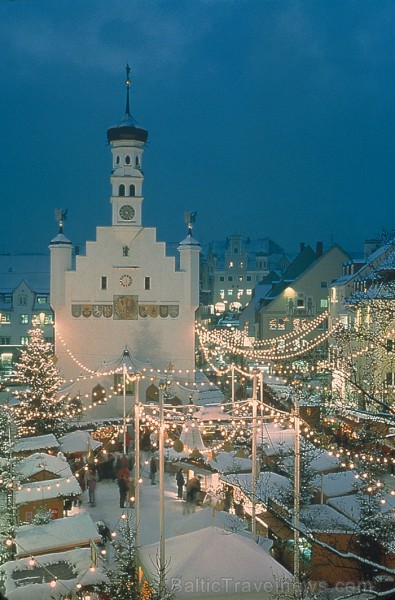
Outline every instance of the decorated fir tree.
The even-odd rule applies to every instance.
[[[15,529],[16,518],[14,500],[14,494],[17,484],[14,469],[14,462],[10,456],[10,434],[11,422],[9,409],[0,405],[0,539],[2,543],[0,545],[0,565],[14,558],[15,550],[15,545],[13,541]]]
[[[109,582],[107,591],[111,600],[136,600],[140,598],[136,560],[134,521],[131,516],[125,513],[120,526],[112,543],[115,551],[114,562],[114,568],[108,572]]]
[[[59,395],[59,390],[61,379],[55,364],[52,344],[43,340],[43,331],[38,326],[29,331],[29,342],[23,351],[15,368],[16,374],[24,389],[18,395],[19,404],[14,408],[14,418],[18,431],[18,435],[22,437],[40,435],[52,433],[56,436],[64,433],[66,428],[67,410],[67,399]]]
[[[10,430],[11,426],[10,411],[7,406],[0,405],[0,458],[8,458],[10,453]]]

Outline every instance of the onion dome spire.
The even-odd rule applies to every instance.
[[[131,84],[130,73],[131,69],[127,63],[126,68],[126,77],[125,81],[126,89],[126,105],[124,118],[122,120],[119,124],[111,127],[107,131],[107,138],[109,143],[119,140],[135,140],[139,142],[146,143],[148,136],[148,131],[136,126],[136,122],[133,118],[130,109],[130,90]]]

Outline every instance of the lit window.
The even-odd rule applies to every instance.
[[[46,304],[48,299],[47,300],[47,296],[37,296],[37,304]]]
[[[326,299],[321,299],[320,302],[320,307],[323,308],[327,308],[328,306],[328,300]]]
[[[233,291],[232,289],[228,289],[227,294],[228,296],[232,296],[233,295]]]
[[[29,315],[27,314],[21,314],[20,317],[20,324],[28,324],[29,322]]]
[[[281,318],[278,319],[277,328],[279,330],[285,330],[285,320]]]
[[[277,330],[277,319],[275,318],[273,318],[269,320],[269,330]]]
[[[249,288],[246,290],[246,294],[250,296],[251,294],[252,296],[252,290],[253,289]]]
[[[20,340],[20,344],[23,345],[27,345],[29,341],[29,340],[28,336],[21,336]]]
[[[9,323],[11,322],[10,318],[10,314],[5,313],[1,313],[0,316],[0,322],[3,324]]]
[[[243,280],[243,276],[239,276],[238,279],[238,281],[242,282]]]
[[[44,325],[52,325],[54,322],[53,315],[50,313],[46,314],[45,313],[44,321]]]
[[[233,261],[230,261],[229,264],[229,268],[232,268],[234,265]]]

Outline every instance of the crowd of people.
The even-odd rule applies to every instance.
[[[96,503],[96,490],[97,482],[106,479],[116,482],[119,489],[119,508],[125,508],[129,506],[133,506],[135,493],[132,455],[127,455],[120,452],[105,455],[92,463],[88,462],[82,457],[73,458],[70,463],[73,471],[79,482],[83,494],[88,490],[88,502],[93,508]],[[175,476],[177,488],[177,499],[185,501],[184,514],[194,511],[194,508],[203,502],[202,484],[201,486],[202,476],[198,475],[188,478],[181,466],[177,471]],[[244,510],[242,501],[236,502],[233,496],[233,490],[231,486],[226,486],[221,494],[221,511],[234,512],[237,516],[244,517]],[[156,454],[151,450],[145,463],[148,467],[148,475],[151,485],[155,485],[158,469]],[[81,504],[82,498],[77,502]]]

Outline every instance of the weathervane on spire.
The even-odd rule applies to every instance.
[[[63,232],[63,225],[67,218],[68,210],[69,209],[56,209],[55,212],[55,219],[59,225],[59,233],[62,234]]]
[[[129,96],[129,92],[131,84],[130,74],[131,70],[127,62],[126,69],[126,77],[125,82],[127,90],[126,105],[126,115],[130,117],[131,116],[130,109]]]
[[[196,221],[197,212],[195,211],[193,212],[185,212],[184,217],[185,222],[188,224],[188,235],[192,235],[193,223],[197,222]]]

